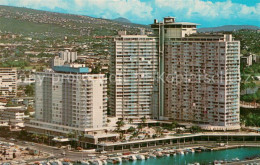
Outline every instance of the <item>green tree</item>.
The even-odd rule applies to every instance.
[[[35,87],[34,84],[30,84],[32,85],[27,85],[25,88],[25,94],[28,96],[34,96],[35,91]]]
[[[146,116],[145,116],[141,118],[141,122],[143,126],[145,126],[147,121]]]
[[[127,131],[130,132],[135,132],[137,130],[135,128],[131,126],[130,129],[129,127]]]
[[[129,124],[132,124],[133,123],[133,119],[131,118],[129,118],[128,121]]]
[[[201,132],[201,128],[198,126],[192,126],[190,129],[191,134],[192,133],[196,133]]]
[[[123,120],[119,120],[116,122],[117,126],[117,130],[120,131],[121,129],[125,124]]]

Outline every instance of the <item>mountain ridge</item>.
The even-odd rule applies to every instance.
[[[198,32],[219,32],[223,31],[230,32],[240,30],[246,30],[244,29],[251,30],[256,30],[260,29],[258,26],[250,25],[222,25],[224,26],[212,27],[202,28],[198,28]]]
[[[115,21],[125,23],[133,23],[131,21],[126,18],[122,17],[118,17],[118,18],[112,20]]]

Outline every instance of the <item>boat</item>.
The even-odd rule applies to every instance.
[[[236,162],[240,160],[238,158],[234,158],[234,159],[231,160],[234,161]]]
[[[87,161],[81,161],[80,164],[83,165],[89,165],[91,164]]]
[[[91,163],[94,165],[103,165],[103,162],[100,160],[95,160]]]
[[[114,161],[114,160],[110,158],[108,159],[107,160],[108,163],[112,163],[113,165]]]
[[[196,149],[195,152],[202,152],[202,150],[198,149]]]
[[[117,157],[113,158],[116,162],[121,163],[122,161],[121,157]]]
[[[149,159],[150,157],[150,155],[148,154],[143,155],[145,156],[145,159]]]
[[[59,160],[55,160],[55,163],[57,163],[57,165],[63,165],[63,163]]]
[[[145,156],[143,155],[136,155],[136,158],[139,160],[145,160]]]
[[[104,165],[108,164],[106,163],[108,162],[104,159],[102,160],[101,160]]]
[[[162,157],[164,155],[160,152],[156,152],[155,155],[158,157]]]
[[[128,156],[123,156],[121,157],[123,162],[129,161],[129,160]]]
[[[156,158],[156,155],[152,154],[149,154],[149,157],[154,158]]]
[[[134,155],[130,155],[129,158],[130,161],[133,161],[137,160],[136,156]]]

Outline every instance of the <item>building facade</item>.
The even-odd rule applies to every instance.
[[[75,130],[83,132],[88,129],[101,128],[106,127],[107,117],[107,80],[104,74],[92,74],[88,73],[88,68],[81,67],[79,68],[74,68],[67,66],[59,66],[53,69],[57,72],[44,72],[36,73],[36,83],[35,88],[36,92],[35,101],[35,119],[31,120],[26,125],[28,129],[32,128],[36,128],[48,131],[66,132],[67,133],[72,132]]]
[[[0,97],[11,98],[11,97],[15,97],[17,93],[17,70],[14,68],[0,68]]]
[[[114,49],[111,60],[111,74],[115,76],[110,83],[110,108],[113,115],[123,119],[134,118],[139,118],[145,115],[153,119],[166,120],[174,120],[187,123],[191,122],[196,124],[212,126],[213,129],[238,129],[240,126],[239,111],[240,65],[240,41],[235,41],[231,34],[203,34],[197,33],[197,24],[185,22],[175,22],[175,17],[167,17],[161,22],[155,20],[151,27],[154,31],[153,37],[138,35],[127,35],[124,33],[114,39]],[[152,75],[147,77],[144,75]]]
[[[13,107],[15,108],[9,108],[0,110],[0,119],[3,120],[17,120],[21,121],[24,120],[25,116],[26,117],[24,113],[25,111],[25,109],[17,108]]]
[[[196,28],[197,24],[181,22],[175,22],[174,17],[166,17],[162,23],[155,21],[152,27],[161,40],[159,47],[161,53],[160,58],[160,74],[164,75],[163,83],[160,80],[159,111],[159,118],[168,120],[170,119],[185,122],[193,122],[193,123],[224,127],[239,128],[239,104],[240,62],[239,58],[240,54],[240,42],[233,39],[232,35],[226,34],[200,34],[196,33]]]
[[[156,80],[158,73],[158,39],[154,37],[149,37],[145,35],[127,35],[124,33],[120,33],[120,35],[115,38],[113,42],[113,51],[114,53],[111,58],[110,73],[110,99],[109,104],[111,115],[126,120],[130,119],[137,120],[145,116],[147,118],[152,118],[153,109],[158,109],[157,105],[158,101],[158,84]]]

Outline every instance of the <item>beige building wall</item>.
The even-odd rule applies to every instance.
[[[17,72],[16,68],[0,68],[0,97],[4,97],[8,98],[15,97],[17,93]]]

